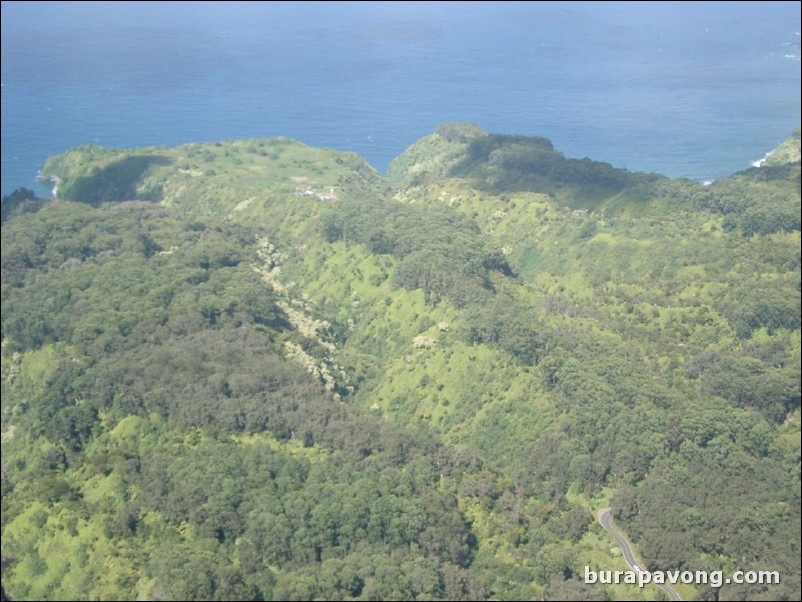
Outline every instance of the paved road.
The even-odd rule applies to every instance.
[[[637,572],[646,571],[636,560],[630,544],[626,538],[611,525],[612,517],[611,508],[605,508],[599,511],[598,519],[604,529],[609,533],[619,546],[622,552],[624,558],[630,568]],[[668,584],[653,584],[662,589],[674,600],[678,602],[682,600],[679,594]]]

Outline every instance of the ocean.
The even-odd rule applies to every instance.
[[[34,179],[47,157],[86,143],[118,148],[252,137],[288,136],[309,144],[359,152],[380,172],[408,146],[446,121],[472,121],[490,132],[545,136],[567,157],[589,157],[629,169],[703,180],[726,176],[749,165],[786,138],[800,122],[799,2],[22,2],[2,2],[2,194],[23,186],[46,192]]]

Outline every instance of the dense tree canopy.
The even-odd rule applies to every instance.
[[[284,138],[125,151],[83,147],[49,161],[45,174],[60,177],[60,199],[45,201],[23,189],[3,199],[2,272],[3,588],[13,599],[588,599],[653,598],[653,590],[583,583],[584,566],[620,571],[626,567],[593,514],[607,505],[652,570],[779,570],[780,585],[684,587],[682,596],[706,599],[799,599],[800,506],[800,335],[799,162],[780,163],[707,185],[617,170],[604,163],[564,158],[543,138],[489,135],[474,125],[445,124],[397,159],[386,182],[354,154],[310,148]]]

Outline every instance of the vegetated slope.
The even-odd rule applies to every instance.
[[[407,203],[445,204],[473,218],[496,242],[525,283],[522,291],[466,311],[467,340],[495,345],[538,369],[538,384],[561,414],[549,436],[526,438],[536,427],[525,428],[514,436],[497,426],[519,422],[505,416],[493,423],[498,440],[483,448],[488,455],[515,444],[503,462],[519,462],[529,446],[534,450],[524,471],[543,465],[545,474],[572,482],[607,483],[617,488],[612,505],[634,534],[643,538],[642,549],[651,567],[775,567],[798,588],[798,563],[793,558],[794,540],[799,534],[798,506],[799,392],[799,162],[752,169],[709,186],[657,178],[648,187],[634,175],[636,195],[623,188],[617,199],[600,194],[595,205],[572,203],[561,186],[514,170],[510,181],[499,175],[491,189],[475,177],[504,164],[493,160],[494,151],[464,174],[452,168],[451,178],[421,177],[397,189],[396,198]],[[535,163],[551,153],[544,141],[490,138],[481,144],[501,144],[499,154],[521,153],[521,163]],[[722,597],[761,596],[760,588],[724,588]],[[761,451],[748,445],[755,432],[766,432]],[[487,439],[484,420],[472,435],[480,441]],[[534,404],[522,400],[509,414],[527,416],[521,406]],[[751,524],[746,516],[761,516],[761,527]],[[794,526],[782,535],[782,524]]]
[[[764,162],[764,166],[781,166],[786,164],[799,162],[802,157],[800,150],[801,144],[801,137],[802,133],[799,127],[792,132],[790,137],[771,152]]]
[[[281,222],[282,230],[291,233],[303,227],[317,207],[332,200],[384,196],[390,187],[358,154],[311,147],[287,138],[236,140],[205,144],[190,144],[176,148],[152,147],[124,151],[86,145],[47,160],[42,177],[56,177],[58,198],[93,203],[136,199],[159,202],[185,214],[229,216],[243,222],[270,223]]]
[[[683,596],[799,597],[799,163],[755,169],[709,186],[619,170],[593,161],[565,159],[544,139],[489,135],[476,127],[449,123],[408,150],[390,168],[388,185],[355,156],[310,148],[291,141],[250,141],[124,152],[82,148],[47,163],[65,196],[80,191],[96,205],[112,165],[138,165],[115,200],[146,197],[170,207],[175,228],[195,232],[214,229],[231,250],[251,248],[246,271],[273,301],[255,319],[240,307],[238,287],[221,280],[206,303],[205,282],[188,283],[183,293],[214,332],[236,326],[226,344],[186,340],[158,356],[124,314],[134,298],[158,314],[145,286],[115,300],[93,322],[129,324],[112,337],[135,345],[113,362],[105,346],[92,371],[115,362],[119,396],[146,397],[151,387],[122,376],[153,355],[161,369],[149,369],[164,399],[186,399],[174,408],[138,402],[145,409],[113,414],[115,394],[69,408],[91,407],[71,463],[56,464],[55,475],[68,482],[83,482],[88,448],[108,439],[124,416],[156,417],[176,463],[197,464],[187,437],[239,447],[255,438],[280,454],[306,457],[326,475],[390,455],[403,475],[413,457],[433,468],[425,485],[396,488],[401,499],[423,499],[428,487],[446,500],[467,531],[457,529],[448,553],[427,551],[415,527],[394,528],[379,521],[348,539],[360,550],[390,529],[406,547],[383,570],[370,573],[359,556],[315,522],[320,537],[293,544],[297,554],[262,568],[254,595],[312,596],[369,598],[381,583],[384,597],[582,598],[596,595],[647,597],[649,591],[611,586],[606,593],[580,583],[584,567],[624,569],[587,509],[609,502],[652,569],[780,570],[780,586],[725,586],[720,590],[683,588]],[[70,319],[51,321],[25,295],[62,290],[64,278],[34,262],[21,234],[7,255],[30,274],[30,283],[6,282],[6,228],[4,224],[4,373],[14,376],[4,388],[4,432],[11,430],[14,459],[63,441],[65,434],[37,433],[33,411],[16,402],[27,394],[16,388],[31,379],[45,392],[54,387],[40,357],[53,353],[82,360],[70,338],[79,332],[85,345],[99,344],[111,335],[85,325],[95,305],[71,289],[52,296]],[[247,345],[252,330],[262,336],[279,373],[291,358],[309,372],[296,375],[326,399],[288,410],[254,374],[249,388],[235,388],[239,345]],[[155,596],[181,576],[126,559],[134,574],[110,587]],[[208,532],[218,543],[184,538],[187,553],[214,549],[238,567],[237,543],[251,526],[247,517],[237,529]],[[150,235],[134,245],[146,264],[172,257],[169,237]],[[25,472],[16,459],[7,503],[31,504],[19,493],[42,482],[42,474]],[[190,496],[181,513],[160,518],[185,537],[203,504]],[[9,221],[29,231],[54,211],[90,211],[81,205],[59,204]],[[12,562],[11,581],[21,588],[35,559],[29,544]],[[62,243],[82,255],[93,218],[64,232]],[[322,569],[360,566],[351,589],[321,579]],[[33,518],[15,511],[3,537],[15,542]],[[64,583],[79,573],[39,566],[40,583]],[[401,448],[357,451],[386,440],[390,424]],[[61,501],[44,501],[39,520],[61,515]],[[25,324],[48,326],[38,339],[24,343]],[[331,431],[365,434],[353,450]],[[239,272],[214,253],[205,264]],[[286,511],[267,529],[296,525]],[[320,407],[337,407],[343,419],[332,422]],[[216,508],[241,507],[241,498],[225,498]],[[311,517],[325,498],[307,496]],[[118,547],[134,536],[125,531],[110,539]],[[166,497],[179,481],[162,478]],[[125,203],[91,211],[122,212]],[[79,382],[103,382],[93,373]],[[193,356],[184,344],[207,351]],[[224,374],[209,385],[206,373]],[[258,562],[272,556],[258,548]]]
[[[342,402],[336,389],[347,384],[347,374],[334,373],[334,362],[317,362],[312,355],[337,353],[325,336],[325,325],[302,315],[308,309],[273,287],[263,268],[268,246],[245,227],[208,218],[180,219],[169,209],[138,201],[97,206],[62,201],[9,221],[3,229],[3,585],[14,599],[146,599],[485,598],[489,589],[481,571],[471,569],[478,540],[460,504],[460,489],[483,477],[503,490],[501,475],[485,476],[475,455],[457,451],[426,434],[385,423]]]

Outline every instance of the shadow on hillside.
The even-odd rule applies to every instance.
[[[496,135],[490,134],[473,139],[469,144],[465,158],[453,167],[449,175],[456,177],[469,177],[474,179],[475,186],[490,193],[530,191],[554,194],[568,189],[570,196],[603,199],[617,194],[633,182],[633,175],[622,169],[617,169],[609,164],[588,159],[570,159],[555,151],[550,141],[544,138],[520,136]]]
[[[126,157],[101,168],[94,169],[88,175],[79,177],[65,184],[60,191],[60,197],[64,199],[82,202],[95,206],[105,202],[114,202],[134,200],[141,200],[157,202],[162,199],[162,192],[160,188],[150,190],[146,192],[137,191],[137,186],[146,172],[154,165],[169,165],[172,161],[169,157],[157,155],[139,155]]]

